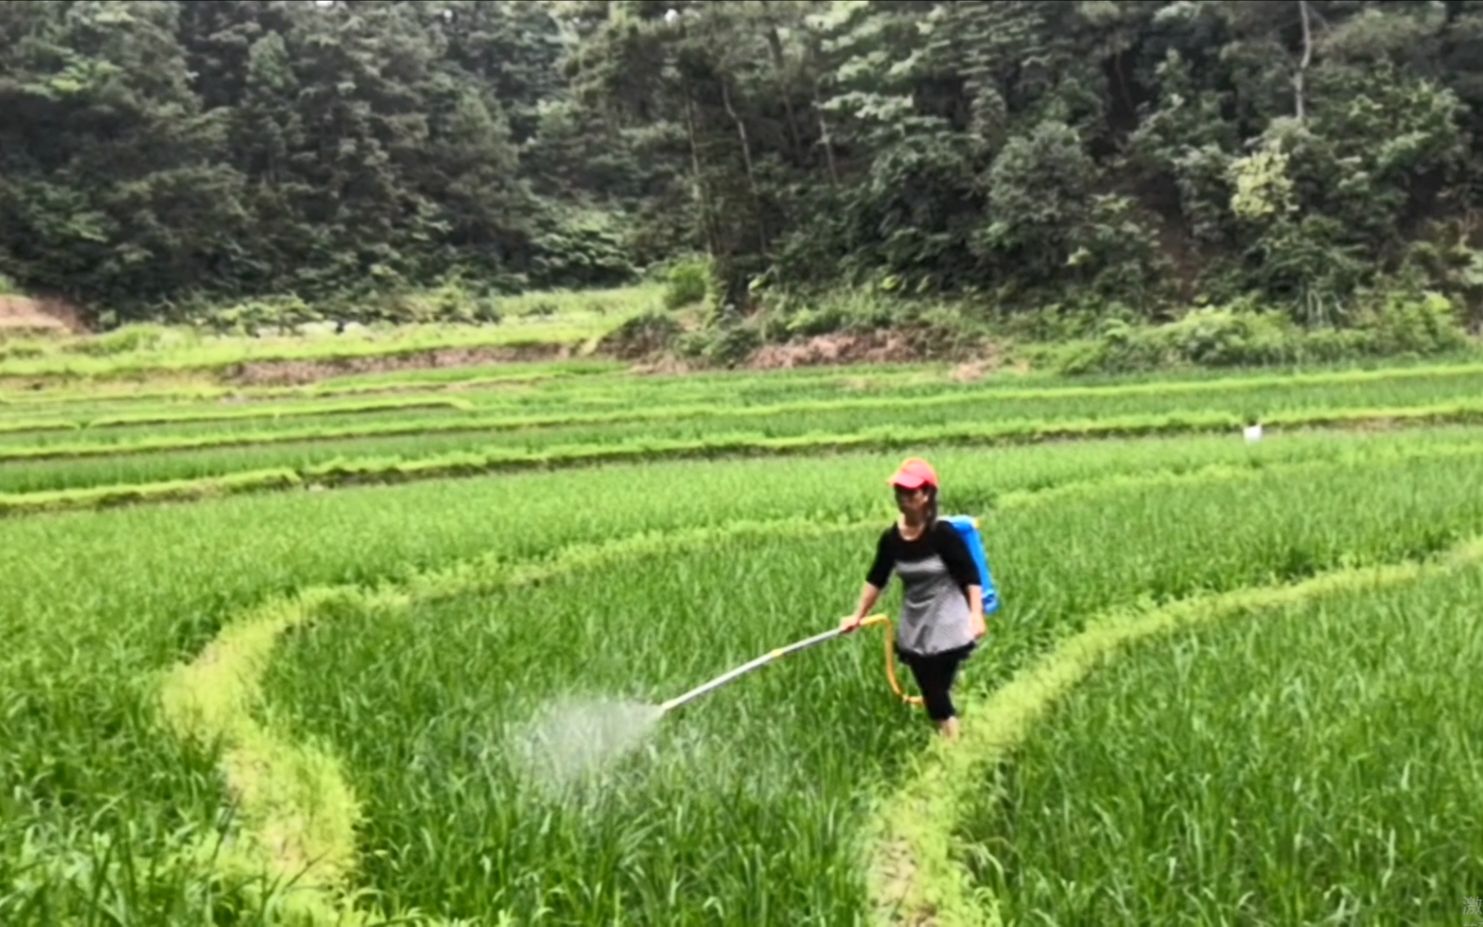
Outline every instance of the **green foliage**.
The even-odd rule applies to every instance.
[[[1265,298],[1286,306],[1294,319],[1311,326],[1331,325],[1344,321],[1356,290],[1365,279],[1366,271],[1360,247],[1347,241],[1347,229],[1336,220],[1322,215],[1308,215],[1297,221],[1286,220],[1264,223],[1246,257],[1248,267],[1247,278]]]
[[[199,340],[186,331],[155,324],[133,323],[96,336],[80,339],[68,346],[68,350],[90,356],[104,357],[135,352],[149,352],[188,347]]]
[[[1178,321],[1162,326],[1134,326],[1119,320],[1109,321],[1094,342],[1065,360],[1061,371],[1068,373],[1136,371],[1186,365],[1231,366],[1273,364],[1290,360],[1294,338],[1292,326],[1280,317],[1230,309],[1209,308],[1190,312]]]
[[[1030,135],[1013,137],[996,157],[986,180],[989,191],[989,223],[984,227],[978,241],[981,250],[992,259],[1024,265],[1030,273],[1043,279],[1063,266],[1069,257],[1071,239],[1077,228],[1086,221],[1089,192],[1096,179],[1096,168],[1073,129],[1061,123],[1049,122],[1036,127]]]
[[[220,333],[252,336],[271,331],[283,332],[292,330],[298,325],[319,319],[319,315],[302,299],[297,296],[252,299],[208,310],[201,320],[208,329]]]
[[[1358,319],[1358,327],[1373,338],[1375,353],[1431,355],[1457,350],[1467,343],[1466,335],[1459,323],[1452,302],[1438,292],[1417,293],[1387,292],[1364,309]]]
[[[15,359],[21,360],[38,358],[46,355],[49,349],[48,345],[44,342],[28,338],[22,338],[0,337],[0,360]]]
[[[703,348],[702,357],[713,366],[734,367],[746,361],[762,344],[762,337],[753,327],[742,325],[733,325],[717,328]]]
[[[1441,241],[1417,241],[1408,250],[1401,274],[1411,279],[1434,281],[1437,288],[1456,297],[1462,321],[1476,329],[1483,321],[1483,249],[1474,248],[1468,241],[1470,224],[1461,223],[1437,236]]]
[[[627,254],[614,217],[599,212],[562,210],[557,213],[549,228],[535,236],[532,243],[534,253],[529,272],[532,284],[547,287],[613,287],[632,281],[638,275]]]
[[[1020,313],[1051,302],[1087,311],[1115,303],[1156,320],[1191,302],[1256,297],[1312,328],[1352,323],[1365,289],[1401,269],[1418,243],[1448,249],[1475,238],[1439,229],[1469,222],[1483,204],[1483,12],[1473,4],[1089,2],[677,2],[564,3],[188,3],[181,0],[122,0],[114,4],[8,3],[1,18],[0,263],[21,289],[63,295],[110,322],[162,316],[241,331],[289,330],[309,320],[494,322],[493,294],[617,285],[682,255],[705,254],[705,299],[718,326],[752,317],[765,293],[877,284],[897,296],[969,296]],[[1476,322],[1483,295],[1459,282],[1465,260],[1416,261],[1420,284],[1454,296]],[[669,300],[696,301],[698,274],[688,269]],[[1301,9],[1318,18],[1305,48]]]
[[[888,328],[905,321],[909,314],[910,305],[873,287],[857,286],[848,288],[834,288],[815,294],[787,295],[781,298],[772,313],[777,321],[775,340],[790,337],[806,337],[837,332],[865,332]]]
[[[704,301],[707,294],[710,271],[707,263],[703,258],[678,261],[670,267],[665,276],[664,305],[669,309],[676,309]]]
[[[638,358],[658,353],[670,349],[681,332],[679,324],[670,314],[663,312],[646,312],[629,318],[600,340],[598,347],[600,351],[624,358]]]
[[[1217,367],[1353,360],[1369,356],[1442,355],[1461,349],[1469,342],[1448,298],[1433,292],[1390,291],[1367,297],[1348,328],[1301,329],[1283,314],[1255,312],[1241,307],[1209,308],[1192,311],[1177,321],[1162,326],[1135,326],[1123,321],[1108,321],[1097,339],[1076,349],[1061,361],[1060,369],[1066,373],[1139,371],[1191,365]]]
[[[758,328],[744,322],[736,322],[716,324],[696,330],[685,332],[674,339],[674,352],[681,358],[709,366],[731,368],[743,364],[764,342],[763,334]]]
[[[1064,272],[1076,286],[1066,288],[1068,297],[1083,303],[1091,302],[1100,307],[1121,303],[1135,305],[1144,317],[1152,315],[1155,307],[1166,304],[1170,288],[1168,260],[1162,252],[1157,235],[1132,198],[1114,194],[1093,194],[1086,222],[1074,230],[1071,243],[1075,247],[1066,259]]]
[[[902,277],[905,285],[914,288],[952,287],[966,282],[972,266],[968,245],[979,197],[973,186],[972,162],[967,142],[942,132],[902,138],[882,150],[871,163],[862,194],[851,202],[847,241],[861,242],[865,247],[847,255],[845,265],[859,282],[883,271]]]

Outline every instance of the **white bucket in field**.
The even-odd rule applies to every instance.
[[[1245,439],[1248,443],[1256,443],[1263,439],[1263,429],[1261,423],[1257,423],[1244,427],[1243,432]]]

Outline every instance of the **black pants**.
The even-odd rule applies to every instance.
[[[956,717],[956,713],[950,694],[951,687],[961,663],[970,655],[976,645],[969,644],[962,647],[930,655],[918,654],[898,648],[897,653],[901,660],[909,666],[922,694],[929,717],[936,722]]]

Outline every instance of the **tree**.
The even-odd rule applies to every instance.
[[[237,273],[235,233],[241,229],[240,176],[218,161],[224,138],[222,121],[203,111],[190,89],[185,55],[174,39],[179,10],[175,4],[80,2],[72,4],[7,4],[0,20],[0,40],[10,52],[0,59],[0,105],[8,115],[0,126],[0,246],[8,272],[32,286],[79,298],[112,300],[124,304],[163,299],[183,287],[229,286]]]

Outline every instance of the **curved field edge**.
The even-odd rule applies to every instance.
[[[879,923],[949,927],[983,927],[1002,924],[994,897],[981,888],[972,888],[967,870],[951,853],[952,835],[969,800],[968,790],[983,788],[987,770],[1009,758],[1056,702],[1102,665],[1116,658],[1124,647],[1145,638],[1257,610],[1277,609],[1356,589],[1396,586],[1483,563],[1483,537],[1474,537],[1429,560],[1334,570],[1291,584],[1249,588],[1187,599],[1154,609],[1118,609],[1102,615],[1081,632],[1065,639],[986,698],[966,698],[976,721],[964,725],[959,743],[930,749],[912,779],[895,795],[877,819],[868,868],[875,920]]]
[[[226,494],[300,487],[323,489],[352,485],[396,483],[430,479],[478,476],[504,472],[666,459],[734,457],[913,448],[920,445],[1009,445],[1051,441],[1150,437],[1232,431],[1243,426],[1240,416],[1224,413],[1196,413],[1083,420],[1013,422],[951,428],[875,429],[849,434],[812,434],[773,438],[752,434],[725,435],[695,440],[666,439],[610,445],[566,445],[540,451],[506,449],[480,453],[458,453],[413,460],[377,459],[335,461],[296,469],[279,468],[192,479],[0,495],[0,517],[138,503],[184,501]],[[1398,427],[1475,423],[1483,419],[1483,402],[1418,407],[1297,410],[1273,416],[1267,423],[1275,429]]]
[[[782,532],[800,538],[860,529],[861,522],[823,523],[799,519],[731,524],[723,531],[708,529],[639,535],[610,542],[568,546],[547,561],[514,565],[493,557],[419,575],[404,585],[370,589],[346,585],[313,588],[262,605],[229,624],[193,661],[172,668],[161,681],[159,700],[162,717],[174,735],[201,748],[220,747],[223,774],[238,811],[239,833],[222,858],[237,869],[250,859],[279,886],[277,902],[290,915],[307,923],[362,924],[384,916],[354,909],[355,896],[347,893],[355,866],[355,829],[362,812],[333,754],[313,743],[299,743],[277,731],[272,719],[258,720],[264,701],[262,683],[277,639],[291,629],[348,615],[383,615],[404,610],[413,604],[536,583],[559,574],[598,567],[636,557],[691,550],[718,537],[770,536]]]
[[[724,528],[650,532],[598,543],[565,546],[538,560],[510,560],[492,556],[422,573],[403,583],[371,588],[347,584],[314,587],[258,605],[231,622],[190,662],[177,665],[162,678],[158,697],[163,720],[177,737],[202,749],[222,749],[221,769],[235,805],[240,834],[212,852],[219,865],[238,878],[265,873],[276,905],[309,923],[359,923],[362,916],[334,900],[346,890],[354,869],[355,827],[362,813],[331,751],[278,734],[271,719],[258,720],[265,700],[262,685],[277,639],[292,630],[346,615],[389,615],[419,603],[536,583],[560,574],[660,554],[688,551],[707,543],[747,536],[819,537],[870,527],[876,520],[774,519],[732,522]],[[1159,470],[1068,481],[1006,494],[1000,508],[1028,508],[1074,495],[1158,485],[1251,478],[1280,463],[1262,469],[1216,464],[1185,470]],[[1333,466],[1332,460],[1298,461],[1293,466]]]
[[[314,587],[259,605],[228,624],[196,658],[167,672],[160,687],[160,707],[167,725],[182,741],[222,751],[221,768],[237,810],[240,832],[219,858],[234,874],[261,872],[282,889],[275,902],[311,923],[362,923],[342,899],[355,868],[355,826],[361,818],[359,807],[331,751],[279,734],[271,717],[258,719],[265,712],[262,685],[277,639],[291,630],[351,615],[363,617],[398,613],[418,603],[531,584],[572,571],[595,568],[635,558],[687,551],[724,539],[783,534],[800,539],[860,530],[875,524],[875,520],[789,519],[733,522],[725,527],[646,533],[598,543],[568,545],[536,561],[486,557],[419,574],[402,583],[371,588],[352,585]],[[1194,468],[1101,476],[1004,494],[997,509],[1029,508],[1071,497],[1143,487],[1249,479],[1270,472],[1334,466],[1334,460],[1306,460],[1253,467],[1218,463]],[[1402,450],[1395,459],[1431,456]]]
[[[1483,568],[1472,566],[1405,584],[1360,590],[1187,628],[1136,644],[1065,696],[991,779],[1004,787],[977,792],[986,802],[960,819],[953,846],[975,881],[997,900],[1005,923],[1095,921],[1097,912],[1116,911],[1115,921],[1149,924],[1446,924],[1456,915],[1457,887],[1483,884],[1483,819],[1475,814],[1483,780],[1477,749],[1483,725],[1476,708],[1483,696],[1483,634],[1474,605],[1483,595]]]

